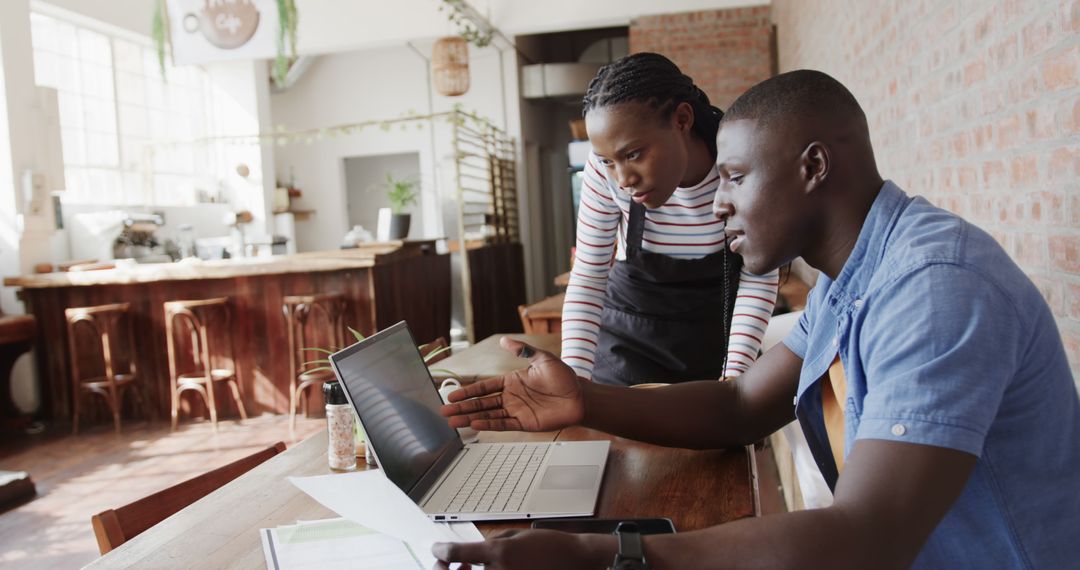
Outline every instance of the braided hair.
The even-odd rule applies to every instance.
[[[707,95],[669,59],[659,54],[644,52],[626,56],[602,67],[590,83],[583,100],[583,117],[591,110],[628,102],[640,102],[660,112],[661,120],[668,121],[680,103],[685,102],[691,106],[694,112],[693,132],[704,141],[713,157],[717,154],[716,139],[719,124],[724,112],[711,104]]]

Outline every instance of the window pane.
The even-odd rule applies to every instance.
[[[80,129],[61,128],[61,136],[63,155],[65,166],[77,165],[85,165],[86,161],[84,132]]]
[[[79,56],[83,61],[108,66],[112,66],[111,55],[111,49],[109,41],[107,37],[101,34],[85,29],[78,29],[78,42]]]

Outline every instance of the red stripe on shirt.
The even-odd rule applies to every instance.
[[[746,298],[759,300],[768,303],[772,303],[773,301],[769,299],[763,297],[747,294],[742,295],[737,295],[737,299],[741,299]]]
[[[749,314],[743,313],[739,313],[741,314],[735,314],[734,313],[733,318],[737,316],[743,316],[753,318],[762,322],[766,324],[768,324],[768,320],[760,317],[760,316]]]
[[[572,304],[578,304],[590,306],[600,309],[604,308],[599,304],[582,301],[566,300],[563,305]]]
[[[722,240],[704,243],[685,243],[663,242],[651,240],[643,237],[643,241],[656,245],[687,247],[706,247],[713,246],[724,243],[727,240]]]

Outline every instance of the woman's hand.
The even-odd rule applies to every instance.
[[[559,568],[563,570],[594,569],[608,566],[614,558],[617,547],[614,535],[596,534],[574,534],[549,530],[511,530],[485,542],[463,543],[438,543],[432,546],[432,554],[440,561],[435,564],[435,570],[447,570],[450,563],[461,562],[463,568],[470,568],[472,564],[483,564],[486,570],[522,570]]]
[[[448,418],[452,427],[471,427],[476,430],[515,431],[548,431],[579,424],[584,419],[584,403],[580,380],[569,366],[548,352],[537,350],[523,343],[504,337],[500,341],[502,347],[530,360],[530,367],[468,385],[451,393],[448,399],[452,403],[442,406],[441,413]]]

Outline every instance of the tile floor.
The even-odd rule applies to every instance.
[[[29,471],[39,494],[34,500],[0,514],[0,568],[65,569],[82,567],[99,556],[90,520],[92,514],[122,505],[227,463],[281,441],[291,446],[287,416],[264,415],[242,422],[223,420],[216,435],[207,421],[186,422],[173,434],[167,424],[127,422],[118,436],[107,425],[83,430],[80,435],[29,436],[0,444],[0,470]],[[296,442],[326,427],[323,418],[301,418],[297,420]]]

